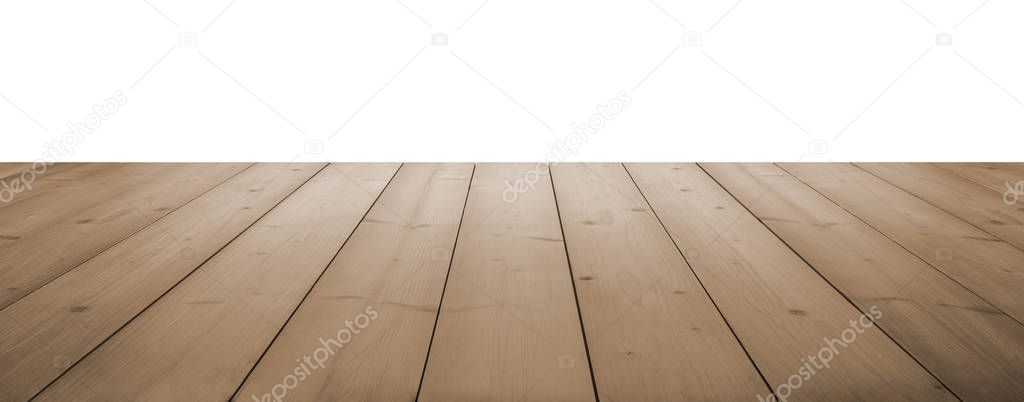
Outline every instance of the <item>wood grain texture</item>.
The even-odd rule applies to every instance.
[[[709,173],[863,311],[878,307],[883,314],[876,324],[889,334],[963,400],[1012,400],[1024,393],[1024,327],[969,291],[776,166],[769,164],[701,164]]]
[[[947,390],[876,327],[863,325],[862,314],[857,310],[699,168],[691,164],[629,164],[630,172],[680,248],[695,248],[701,255],[688,260],[770,384],[784,397],[814,400],[844,399],[859,400],[956,400]],[[798,370],[812,364],[806,360],[826,349],[841,351],[831,362],[829,367],[806,373]],[[800,384],[790,394],[784,384],[790,381]]]
[[[0,400],[24,400],[31,397],[177,283],[317,172],[324,164],[258,164],[236,176],[161,220],[137,233],[0,312],[0,390]]]
[[[549,177],[529,164],[479,164],[475,172],[460,233],[423,379],[420,399],[424,401],[529,401],[540,400],[563,401],[591,400],[595,398],[557,212]],[[527,188],[510,203],[502,195],[510,184],[522,179],[531,181],[534,188]]]
[[[38,400],[224,400],[228,399],[342,245],[396,170],[397,164],[333,165],[326,168],[125,327],[73,367],[40,395]]]
[[[24,171],[33,169],[33,163],[19,162],[7,162],[3,163],[0,163],[0,180],[4,181],[8,181],[21,175]],[[37,170],[43,170],[43,167],[38,167]],[[29,173],[26,177],[30,177],[31,173]]]
[[[1002,194],[1008,190],[1008,186],[1016,191],[1016,183],[1024,180],[1024,164],[1018,163],[936,163],[933,164],[974,182],[984,186],[1000,194]],[[1020,201],[1024,201],[1024,194],[1018,194]]]
[[[28,202],[46,196],[52,196],[52,193],[75,194],[71,191],[78,191],[77,195],[86,197],[91,193],[97,191],[90,186],[101,185],[90,177],[94,171],[101,173],[112,167],[128,165],[106,163],[98,164],[61,163],[49,166],[42,174],[36,174],[30,188],[24,186],[24,179],[31,179],[31,174],[22,175],[23,170],[11,171],[9,175],[0,180],[0,186],[5,186],[12,189],[13,194],[8,194],[7,202],[0,202],[0,219],[13,222],[17,217],[27,215],[27,211],[33,211],[47,203],[30,203]],[[82,203],[83,200],[75,199],[74,204]],[[19,192],[15,189],[19,186],[24,188]]]
[[[80,163],[61,163],[49,165],[42,163],[0,163],[0,188],[9,189],[8,193],[0,197],[0,210],[8,204],[16,203],[34,196],[38,190],[47,188],[59,182],[59,180],[52,180],[52,176],[64,171],[82,166]]]
[[[849,164],[786,164],[783,168],[862,220],[946,274],[1020,322],[1024,322],[1024,298],[1020,297],[1020,289],[1024,289],[1024,252],[1005,242],[992,236],[865,171]]]
[[[1024,164],[984,163],[881,165],[809,164],[558,164],[549,178],[544,164],[82,164],[54,164],[9,202],[0,202],[0,276],[55,272],[0,309],[0,401],[53,400],[338,400],[509,401],[770,400],[770,391],[787,400],[1014,400],[1024,391],[1024,250],[1008,241],[1019,229],[1013,224],[980,227],[984,218],[1012,223],[1020,206],[1002,202],[1003,193],[1024,174]],[[15,180],[30,164],[0,164],[0,179]],[[0,292],[21,289],[2,281]]]
[[[1024,202],[1019,201],[1015,204],[1008,204],[1003,200],[1002,193],[990,189],[947,170],[935,166],[924,164],[892,163],[857,164],[856,165],[907,191],[935,206],[966,221],[999,238],[1024,250]]]
[[[4,225],[0,241],[0,308],[4,308],[133,233],[157,220],[247,167],[247,164],[184,165],[142,164],[110,166],[113,173],[91,172],[84,179],[93,185],[90,192],[65,191],[52,193],[51,197],[33,199],[20,205],[31,205],[32,210],[11,218],[14,222]]]
[[[289,400],[368,401],[415,400],[420,381],[473,170],[473,164],[406,164],[401,169],[267,352],[236,396],[239,401],[281,396]],[[300,367],[302,382],[291,391],[276,384]],[[339,331],[344,332],[348,321],[356,321],[355,334],[342,333],[345,344],[324,346],[320,340],[338,338]],[[372,320],[362,329],[356,317],[365,314],[372,308]],[[312,364],[296,363],[294,359],[312,357]]]
[[[72,222],[85,227],[66,233],[70,235],[86,235],[90,233],[86,229],[127,217],[132,218],[158,216],[175,206],[151,205],[156,201],[154,187],[161,186],[163,191],[174,189],[177,180],[187,179],[194,174],[203,170],[199,167],[213,165],[197,165],[190,169],[185,165],[155,164],[104,164],[84,164],[79,167],[44,176],[39,180],[50,183],[21,194],[14,202],[0,206],[0,217],[10,222],[4,227],[4,231],[24,242],[0,244],[0,250],[15,247],[30,247],[33,243],[27,239],[32,236],[40,237],[56,226]],[[114,211],[113,217],[101,221],[98,217],[107,211]],[[248,165],[242,164],[234,166],[239,172]]]
[[[561,164],[553,169],[552,176],[573,271],[599,395],[605,400],[620,401],[695,400],[742,400],[768,394],[768,388],[721,316],[621,164]]]
[[[27,234],[75,217],[79,213],[107,201],[116,196],[115,191],[129,190],[129,186],[141,184],[133,170],[137,165],[104,163],[105,164],[87,164],[61,172],[48,174],[39,178],[31,190],[20,193],[9,203],[0,204],[0,217],[8,223],[3,230],[11,236],[15,233]],[[104,183],[120,184],[126,186],[121,188],[107,189]]]

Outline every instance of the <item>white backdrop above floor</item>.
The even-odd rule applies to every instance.
[[[665,160],[1020,160],[1024,146],[1024,38],[1024,2],[1005,0],[873,0],[853,2],[731,0],[723,1],[560,1],[458,0],[309,1],[221,0],[207,1],[127,0],[102,2],[9,1],[0,3],[0,160],[108,161],[299,160],[458,160],[462,161]]]

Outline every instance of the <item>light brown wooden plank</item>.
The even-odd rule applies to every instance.
[[[594,394],[552,188],[547,174],[528,174],[533,164],[480,164],[476,168],[456,249],[423,379],[420,399],[426,401],[493,401],[542,400],[562,401],[593,400]],[[534,181],[535,189],[521,194],[511,203],[503,201],[503,191],[520,179]]]
[[[0,181],[6,182],[12,186],[14,179],[23,182],[40,183],[47,176],[81,165],[80,163],[57,163],[48,165],[43,162],[35,163],[0,163]],[[36,186],[33,185],[31,190],[35,190]],[[1,201],[0,205],[4,205]]]
[[[26,400],[59,375],[215,253],[319,170],[324,164],[257,164],[145,229],[137,233],[0,312],[0,390],[0,400]]]
[[[125,327],[66,373],[40,395],[39,400],[204,400],[225,400],[230,397],[301,300],[336,254],[398,167],[393,164],[332,165],[326,168]]]
[[[863,324],[862,314],[857,310],[699,168],[691,164],[629,164],[630,172],[680,248],[694,248],[701,256],[688,260],[768,381],[782,397],[812,400],[956,400],[938,382],[876,327]],[[839,351],[827,368],[807,369],[816,366],[807,359],[812,356],[824,357],[822,350]],[[831,340],[842,339],[846,332],[845,348]],[[783,385],[791,381],[799,386]]]
[[[90,173],[86,181],[93,184],[90,191],[53,193],[44,200],[36,198],[30,204],[38,213],[29,212],[4,225],[0,247],[0,308],[4,308],[57,277],[160,218],[246,168],[248,164],[135,164],[115,167],[116,174]]]
[[[32,168],[33,164],[28,162],[4,162],[0,164],[0,180],[7,180],[10,176],[19,174],[23,171]]]
[[[1024,164],[1016,163],[935,163],[935,165],[952,172],[960,176],[989,188],[1001,195],[1007,191],[1009,186],[1010,189],[1016,190],[1016,183],[1024,180]],[[1024,201],[1024,195],[1018,194],[1019,201]],[[1020,205],[1024,206],[1024,202]]]
[[[890,163],[856,164],[866,170],[938,207],[943,210],[958,217],[1019,248],[1024,250],[1024,199],[1012,204],[1005,203],[1001,194],[944,169],[926,164]]]
[[[87,189],[90,184],[95,185],[100,184],[89,177],[91,171],[85,166],[114,168],[122,164],[96,163],[91,164],[77,163],[60,163],[48,166],[42,174],[37,174],[31,185],[31,189],[25,188],[20,192],[14,191],[13,198],[5,202],[0,202],[0,219],[13,222],[17,217],[25,215],[25,210],[33,210],[28,204],[20,206],[21,210],[15,210],[18,205],[48,194],[61,191],[67,192],[69,187],[76,187],[80,189]],[[24,183],[21,175],[23,171],[15,171],[1,180],[9,187],[18,185],[14,181]],[[27,174],[24,178],[31,179],[31,175]],[[78,193],[80,197],[85,193]],[[76,204],[82,202],[76,200]]]
[[[1000,240],[863,170],[848,164],[796,164],[781,166],[786,170],[862,220],[977,294],[1018,321],[1024,321],[1024,298],[1020,297],[1024,284],[1024,252]]]
[[[183,164],[105,163],[87,163],[65,171],[44,176],[39,180],[49,184],[24,193],[11,205],[0,208],[0,217],[9,221],[4,230],[24,238],[35,236],[58,225],[92,219],[94,225],[102,222],[97,218],[105,214],[113,215],[105,220],[123,219],[120,215],[155,217],[166,213],[170,205],[153,205],[155,201],[160,201],[154,187],[166,192],[187,181],[192,181],[215,164]],[[234,168],[240,171],[249,164],[219,164],[221,171],[225,167]],[[14,244],[0,244],[0,249],[8,248]],[[82,215],[96,215],[91,217]]]
[[[45,171],[45,164],[38,164],[18,162],[12,162],[8,163],[0,163],[0,183],[0,189],[9,189],[14,185],[14,181],[34,181],[38,178],[32,176],[36,172],[41,172]],[[0,206],[10,201],[7,196],[16,197],[15,188],[10,192],[0,198]],[[3,185],[5,182],[7,185]]]
[[[742,400],[768,394],[768,388],[678,250],[648,206],[622,165],[617,164],[560,164],[554,168],[552,175],[585,328],[598,392],[602,399],[615,401],[668,400]]]
[[[12,201],[6,204],[0,204],[0,218],[7,222],[4,228],[4,232],[20,238],[58,223],[72,219],[83,211],[108,201],[116,196],[115,192],[105,187],[103,183],[114,182],[114,178],[122,178],[117,184],[127,185],[119,190],[126,190],[143,182],[130,171],[143,166],[139,165],[105,163],[101,164],[84,164],[66,171],[42,176],[35,184],[32,190],[22,192]],[[8,248],[12,244],[0,244],[0,249]],[[127,180],[137,179],[134,183]]]
[[[1024,327],[969,291],[782,170],[772,164],[701,164],[709,173],[863,311],[878,308],[882,315],[876,324],[889,334],[963,400],[1012,400],[1024,393]]]
[[[473,164],[406,164],[401,169],[281,333],[261,360],[235,398],[240,401],[269,399],[352,401],[415,400],[421,377],[473,169]],[[346,330],[346,320],[357,322],[355,329],[341,335],[346,342],[324,347],[319,340],[338,338],[337,332]],[[296,387],[290,390],[280,383],[297,368],[304,374]],[[364,328],[359,328],[358,316],[366,314],[372,318]],[[295,362],[309,356],[312,363]]]

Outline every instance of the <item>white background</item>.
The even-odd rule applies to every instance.
[[[61,140],[68,124],[83,122],[96,105],[121,90],[128,102],[59,158],[63,161],[348,160],[535,161],[545,159],[550,145],[569,136],[573,122],[585,123],[600,106],[624,90],[633,102],[584,142],[565,160],[691,161],[898,160],[1021,160],[1024,139],[1024,2],[1010,0],[708,1],[361,0],[357,1],[174,0],[55,1],[4,0],[0,10],[0,161],[39,160],[49,142]],[[448,34],[448,45],[431,44],[435,33]],[[953,44],[936,44],[941,33],[949,33]]]

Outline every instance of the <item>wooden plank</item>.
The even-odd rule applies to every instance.
[[[175,180],[190,180],[213,164],[194,165],[190,170],[186,164],[139,164],[99,163],[95,164],[82,164],[76,168],[42,177],[40,181],[50,181],[50,184],[22,194],[12,205],[0,209],[0,217],[10,221],[5,230],[25,238],[69,221],[79,222],[89,218],[82,215],[93,215],[93,222],[84,222],[96,224],[104,211],[113,210],[120,212],[114,218],[126,215],[160,216],[174,206],[162,205],[152,205],[155,198],[153,188],[160,187],[164,191],[173,191],[178,184]],[[247,164],[232,164],[231,168],[237,168],[236,172],[245,168]],[[8,248],[12,244],[0,244],[0,248]]]
[[[926,164],[888,163],[856,164],[866,170],[940,208],[1023,250],[1024,250],[1024,199],[1012,204],[1005,203],[1001,194],[944,169]]]
[[[6,162],[4,163],[0,163],[0,180],[4,181],[8,181],[13,178],[20,175],[23,171],[32,169],[34,163],[18,162]],[[40,166],[39,170],[42,170]]]
[[[1001,195],[1007,191],[1009,186],[1010,189],[1016,190],[1016,183],[1024,180],[1024,164],[1016,163],[935,163],[935,165],[952,172],[960,176],[989,188]],[[1024,202],[1024,194],[1018,194],[1019,199]]]
[[[169,400],[225,400],[230,397],[301,300],[305,296],[398,168],[394,164],[330,165],[126,326],[67,372],[39,396],[39,400]]]
[[[93,187],[86,194],[62,192],[43,200],[36,198],[30,205],[37,213],[30,211],[4,227],[0,247],[0,309],[4,308],[142,228],[150,224],[246,168],[247,164],[140,164],[115,168],[117,174],[110,176],[89,174]]]
[[[421,377],[473,170],[473,164],[405,164],[293,316],[256,367],[236,396],[239,401],[274,399],[351,401],[390,400],[414,401]],[[319,340],[338,338],[337,332],[346,330],[346,321],[368,313],[372,320],[364,327],[342,334],[344,342],[326,349]],[[289,389],[279,384],[297,368],[303,374],[297,387]],[[311,356],[311,363],[294,361]]]
[[[39,184],[46,183],[43,179],[47,176],[76,167],[81,164],[60,164],[48,165],[41,162],[39,163],[16,163],[0,164],[0,188],[7,188],[13,190],[4,194],[0,195],[0,207],[10,203],[39,187]],[[31,188],[25,188],[30,191],[23,191],[19,193],[19,189],[14,187],[18,182],[22,185],[28,183]]]
[[[258,164],[236,176],[185,206],[43,287],[0,312],[0,390],[0,400],[25,400],[36,393],[196,268],[322,168],[324,164]]]
[[[0,210],[12,204],[31,198],[41,189],[45,189],[55,184],[51,177],[65,171],[79,167],[82,163],[57,163],[49,165],[39,161],[39,163],[0,163],[0,192]]]
[[[46,176],[55,174],[82,165],[79,163],[56,163],[48,165],[42,162],[38,163],[0,163],[0,181],[6,182],[10,185],[14,180],[37,183],[42,182]]]
[[[124,191],[143,183],[131,170],[144,168],[145,165],[104,163],[100,164],[83,164],[75,168],[43,176],[35,182],[32,190],[19,193],[13,201],[0,207],[0,218],[7,222],[3,232],[10,234],[18,233],[18,237],[23,237],[33,232],[73,219],[84,211],[107,202],[116,196],[115,191]],[[110,181],[123,186],[112,191],[104,185]],[[10,244],[0,243],[0,249],[9,248]],[[115,182],[115,178],[121,178],[120,182]],[[125,182],[135,178],[135,182]]]
[[[595,398],[556,207],[549,176],[528,164],[480,164],[476,168],[459,237],[421,387],[420,399],[426,401],[591,400]],[[519,179],[535,188],[518,195],[513,202],[506,202],[503,193]]]
[[[69,187],[79,188],[78,196],[88,196],[85,192],[90,186],[100,184],[89,178],[91,173],[87,166],[112,168],[122,165],[118,164],[95,163],[91,164],[69,163],[60,163],[49,166],[43,174],[37,174],[31,184],[31,189],[26,188],[19,192],[11,186],[17,186],[16,181],[24,184],[21,171],[14,172],[2,179],[0,185],[12,188],[13,193],[2,198],[8,202],[0,202],[0,219],[14,222],[16,218],[26,216],[25,210],[32,210],[28,201],[33,201],[39,197],[55,192],[63,192],[68,195]],[[18,211],[13,211],[19,204],[22,209]],[[23,179],[31,179],[31,175],[27,174]],[[76,200],[76,204],[81,203],[80,199]]]
[[[974,292],[994,306],[1020,321],[1024,321],[1024,298],[1020,298],[1020,290],[1024,288],[1024,252],[955,217],[863,170],[848,164],[796,164],[781,166],[786,170],[862,220]]]
[[[683,249],[693,248],[700,258],[690,259],[691,265],[730,323],[756,364],[780,397],[813,400],[956,400],[951,394],[887,336],[869,322],[876,314],[864,315],[856,309],[697,166],[690,164],[630,164],[628,168],[654,210],[662,220],[678,246]],[[820,362],[829,354],[824,351],[836,352],[827,368]]]
[[[948,277],[944,275],[815,191],[772,164],[702,164],[708,172],[819,272],[865,312],[876,308],[883,314],[876,324],[889,334],[963,400],[1013,400],[1024,392],[1024,327]]]
[[[743,400],[757,394],[768,395],[768,388],[737,340],[621,164],[561,164],[553,169],[554,186],[577,290],[598,392],[602,399],[616,401],[665,400]]]

